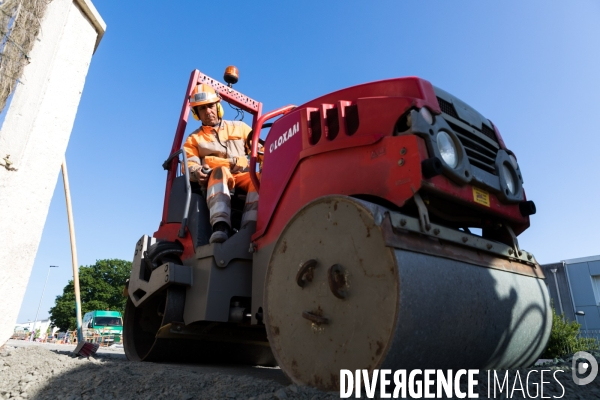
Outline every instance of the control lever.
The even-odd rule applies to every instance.
[[[207,168],[203,166],[201,170],[201,172],[207,175],[211,175],[209,174],[211,173],[213,169],[211,168]]]

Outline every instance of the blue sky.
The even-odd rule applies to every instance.
[[[160,221],[166,173],[160,166],[168,156],[190,72],[196,68],[219,79],[227,65],[237,65],[241,77],[236,89],[264,103],[265,111],[290,103],[299,104],[337,89],[379,79],[415,75],[426,79],[470,104],[498,126],[508,147],[517,154],[528,197],[537,204],[537,214],[531,217],[531,228],[519,237],[521,246],[534,253],[541,263],[600,254],[600,215],[597,211],[600,132],[595,120],[600,102],[600,3],[595,0],[570,2],[526,1],[305,1],[301,2],[183,1],[176,2],[92,0],[107,24],[107,31],[92,60],[66,155],[68,165],[80,265],[92,265],[97,259],[116,258],[131,260],[135,243],[144,234],[153,234]],[[39,314],[43,319],[72,275],[67,219],[61,175],[57,169],[57,184],[18,322],[34,319],[49,265],[61,266],[52,270]],[[236,114],[226,106],[226,118]]]

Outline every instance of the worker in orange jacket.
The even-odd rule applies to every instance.
[[[202,126],[190,134],[183,145],[187,157],[190,174],[190,180],[207,187],[207,203],[210,214],[210,223],[213,228],[213,232],[210,238],[210,243],[221,243],[228,239],[231,226],[231,204],[230,191],[235,187],[241,188],[247,192],[246,201],[242,218],[241,228],[257,218],[257,208],[258,194],[250,178],[248,160],[246,156],[246,140],[251,129],[248,125],[240,121],[229,121],[223,120],[223,109],[219,97],[214,88],[206,84],[201,84],[196,86],[190,97],[190,104],[193,115],[196,120],[201,120]],[[213,172],[205,172],[211,168]]]

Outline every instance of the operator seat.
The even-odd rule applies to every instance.
[[[212,228],[209,221],[209,211],[206,202],[206,191],[196,182],[190,182],[192,191],[187,225],[191,235],[195,247],[208,244],[212,232]],[[167,215],[167,223],[181,223],[183,217],[186,200],[186,177],[183,175],[174,179],[169,198],[169,203]],[[237,188],[231,191],[231,220],[233,233],[239,230],[247,193],[239,188]]]

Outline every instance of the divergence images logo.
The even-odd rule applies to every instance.
[[[580,385],[586,385],[592,382],[596,377],[598,373],[598,364],[595,358],[590,354],[586,352],[581,351],[574,354],[572,362],[572,376],[575,384]],[[580,378],[576,375],[583,375],[587,373],[589,370],[589,376],[585,378]],[[578,362],[578,359],[584,359],[590,362]]]

